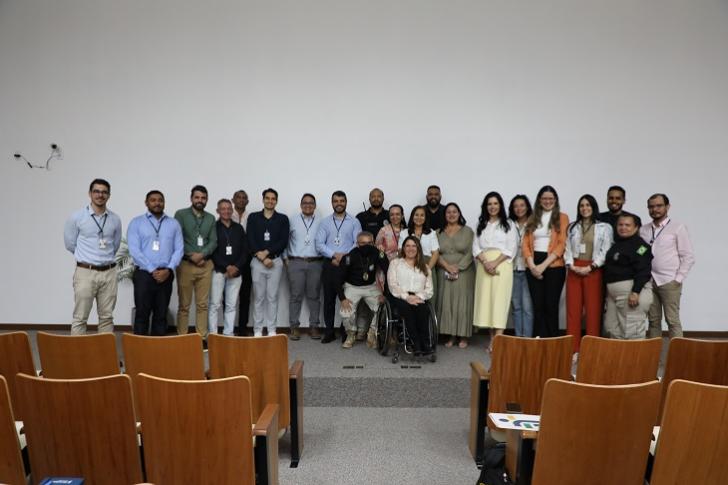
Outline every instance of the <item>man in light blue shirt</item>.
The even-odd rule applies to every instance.
[[[164,214],[165,202],[164,196],[159,190],[152,190],[146,194],[145,202],[148,212],[136,217],[130,222],[127,232],[128,247],[136,268],[133,276],[135,308],[134,333],[138,335],[148,335],[150,314],[152,318],[151,335],[165,335],[167,328],[167,313],[172,291],[172,285],[174,278],[174,271],[181,261],[184,251],[184,246],[181,228],[177,220]]]
[[[64,228],[64,241],[66,249],[73,254],[76,260],[76,268],[73,279],[74,297],[74,307],[71,331],[73,335],[86,334],[87,322],[94,300],[96,300],[98,316],[98,332],[113,332],[113,313],[117,297],[117,276],[115,256],[120,246],[122,233],[121,220],[116,214],[107,209],[106,205],[110,196],[110,183],[102,179],[94,179],[89,186],[90,204],[74,213],[67,221]]]
[[[289,242],[287,250],[287,264],[290,292],[289,315],[289,322],[291,329],[290,340],[300,340],[300,315],[303,298],[306,297],[309,314],[309,328],[311,338],[316,339],[320,338],[319,323],[322,262],[323,258],[317,251],[315,241],[321,219],[315,215],[316,201],[314,195],[307,193],[301,197],[301,214],[290,218],[289,237]]]
[[[324,291],[324,309],[325,331],[321,343],[328,343],[334,340],[334,326],[337,292],[340,282],[340,270],[339,266],[342,258],[355,247],[357,235],[362,231],[360,223],[357,219],[346,212],[347,200],[346,194],[342,191],[335,191],[332,195],[332,206],[335,212],[322,220],[316,236],[316,250],[325,258],[322,273],[322,280]]]

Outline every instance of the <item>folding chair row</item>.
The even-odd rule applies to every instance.
[[[187,483],[206,484],[235,483],[252,484],[256,483],[277,484],[277,453],[278,405],[267,405],[253,428],[251,416],[251,386],[248,377],[241,376],[211,381],[179,381],[138,374],[137,379],[139,417],[143,423],[142,440],[147,479],[157,485]],[[131,379],[126,374],[88,379],[62,380],[18,374],[16,378],[17,400],[25,411],[25,431],[27,436],[33,483],[52,476],[83,477],[86,484],[125,485],[144,481],[132,395]],[[26,483],[10,405],[4,378],[0,380],[0,482],[14,485]]]

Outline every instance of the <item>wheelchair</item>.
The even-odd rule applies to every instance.
[[[376,316],[377,334],[377,349],[381,356],[387,356],[394,346],[391,363],[398,363],[401,351],[411,356],[414,360],[414,346],[403,320],[399,315],[393,302],[394,296],[387,294],[384,302],[379,305]],[[432,353],[427,356],[431,362],[436,362],[437,358],[436,352],[438,339],[438,324],[434,308],[429,300],[426,303],[429,315],[429,342]]]

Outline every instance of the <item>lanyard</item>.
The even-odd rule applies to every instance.
[[[398,249],[399,245],[399,241],[400,237],[399,231],[394,230],[394,229],[390,223],[390,227],[392,227],[392,231],[394,239],[395,239],[395,245]]]
[[[99,230],[98,234],[103,237],[103,230],[105,226],[107,219],[107,215],[109,215],[105,213],[102,218],[103,220],[101,226],[96,219],[95,214],[91,214],[91,217],[94,222],[98,228]]]
[[[582,221],[580,225],[581,225],[582,239],[582,243],[586,235],[592,227],[593,225],[593,223],[586,227],[583,221]]]
[[[159,235],[162,225],[163,222],[166,217],[164,214],[160,219],[157,227],[155,227],[151,219],[152,218],[147,217],[147,219],[150,224],[155,232],[156,238],[156,240],[159,240]]]
[[[202,216],[198,218],[199,217],[195,216],[195,222],[198,234],[199,235],[201,236],[201,227],[204,222],[204,213]]]
[[[229,228],[227,227],[223,224],[221,224],[222,226],[223,231],[226,238],[227,244],[227,246],[232,246],[231,244],[230,237]]]
[[[650,245],[652,245],[671,221],[671,219],[660,228],[660,230],[656,233],[658,234],[655,234],[655,230],[654,223],[651,228],[652,232],[652,237],[650,243]]]
[[[315,220],[315,216],[316,215],[312,216],[311,223],[307,225],[304,217],[302,213],[300,216],[306,230],[306,236],[310,235],[309,234],[310,229],[312,226]]]
[[[346,219],[346,214],[339,225],[337,227],[336,220],[336,219],[334,215],[332,215],[332,219],[337,232],[336,239],[339,239],[341,229]]]

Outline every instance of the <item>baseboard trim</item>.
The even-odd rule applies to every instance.
[[[0,331],[24,330],[37,331],[70,331],[71,324],[44,324],[22,323],[0,323]],[[710,339],[728,339],[728,331],[684,331],[685,338]],[[114,324],[114,331],[128,332],[132,331],[132,325],[128,324]],[[290,327],[277,327],[277,333],[290,334]],[[474,334],[480,334],[487,335],[489,329],[474,329]],[[88,330],[93,332],[97,330],[97,325],[93,324],[88,324]],[[307,334],[310,328],[301,326],[300,330],[302,334]],[[513,335],[513,329],[506,329],[504,333],[509,335]],[[195,327],[189,327],[189,332],[195,332]],[[663,330],[663,337],[668,337],[668,332]],[[221,334],[222,326],[219,330]]]

